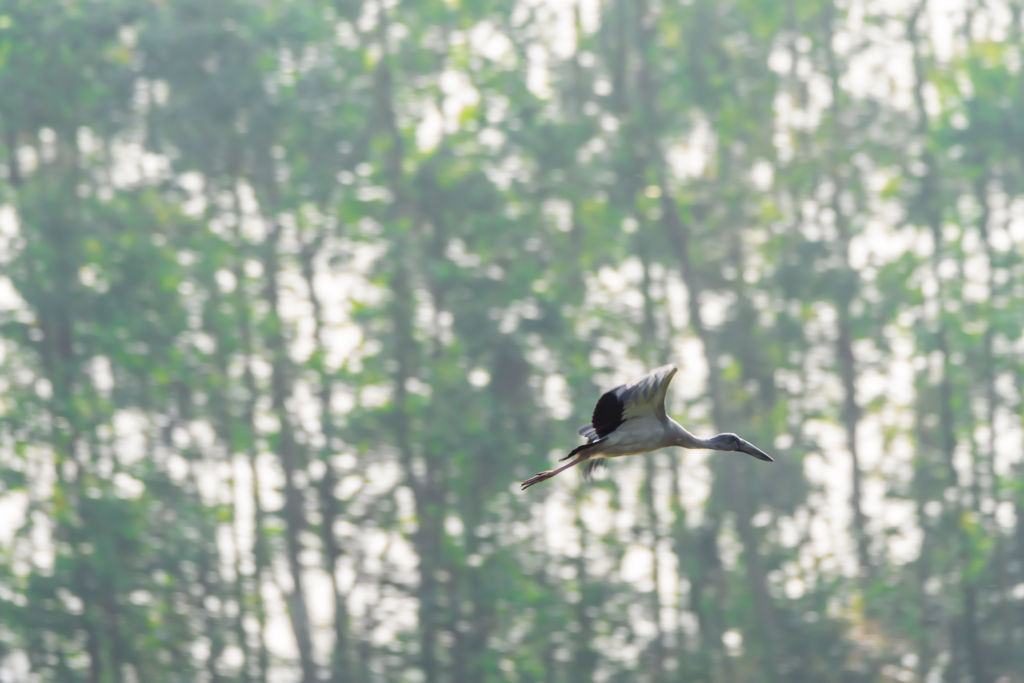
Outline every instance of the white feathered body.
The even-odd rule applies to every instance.
[[[603,441],[594,448],[598,450],[599,457],[616,457],[646,453],[677,444],[671,420],[662,420],[652,415],[641,417],[634,417],[625,421],[619,426]]]

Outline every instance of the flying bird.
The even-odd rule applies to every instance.
[[[666,414],[665,400],[668,387],[678,368],[670,363],[601,395],[594,410],[591,423],[579,429],[579,434],[587,438],[587,443],[576,448],[559,461],[576,458],[560,468],[539,473],[523,482],[521,490],[548,479],[573,466],[586,462],[586,474],[590,473],[604,459],[644,453],[675,445],[690,449],[705,449],[742,452],[764,461],[773,462],[772,457],[733,433],[720,434],[708,439],[699,439]]]

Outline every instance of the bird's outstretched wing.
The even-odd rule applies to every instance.
[[[594,410],[591,423],[581,428],[578,432],[590,441],[603,437],[611,433],[626,420],[637,417],[648,416],[663,420],[666,416],[664,403],[667,390],[672,378],[678,369],[676,365],[670,364],[658,368],[644,376],[633,380],[607,392],[600,398]]]

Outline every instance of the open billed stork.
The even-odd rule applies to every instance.
[[[668,386],[678,369],[676,365],[669,364],[658,368],[644,376],[633,380],[603,394],[597,403],[592,416],[592,422],[579,429],[579,434],[587,438],[587,443],[576,448],[559,462],[578,456],[562,467],[537,474],[522,483],[522,490],[555,476],[561,472],[586,461],[586,472],[588,476],[603,459],[645,453],[666,447],[679,446],[684,448],[742,452],[764,461],[774,461],[770,456],[735,434],[725,433],[706,439],[696,437],[666,414],[665,401]]]

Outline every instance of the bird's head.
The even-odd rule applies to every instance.
[[[716,436],[708,441],[708,445],[715,450],[726,451],[736,451],[745,453],[764,461],[772,462],[773,458],[743,439],[732,433],[724,433]]]

